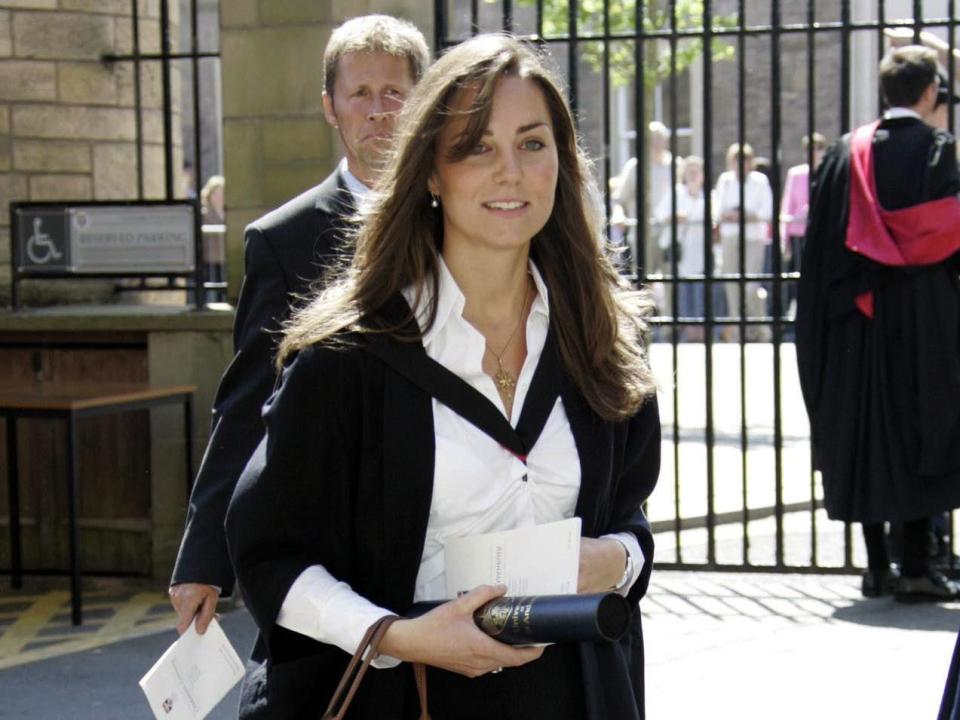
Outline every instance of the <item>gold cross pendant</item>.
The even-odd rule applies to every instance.
[[[513,377],[504,370],[501,365],[494,377],[494,380],[500,392],[508,398],[512,398],[515,389],[516,381]]]

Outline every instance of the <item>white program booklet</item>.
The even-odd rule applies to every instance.
[[[572,594],[577,592],[581,523],[580,518],[574,518],[542,525],[449,540],[445,546],[446,591],[450,599],[481,584],[506,584],[509,596]]]
[[[163,720],[202,720],[244,675],[245,667],[215,618],[210,623],[206,632],[201,636],[195,631],[195,621],[178,640],[174,642],[138,683],[141,687],[156,718]]]

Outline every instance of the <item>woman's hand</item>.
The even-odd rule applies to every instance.
[[[531,648],[515,647],[496,641],[477,628],[473,618],[474,611],[486,603],[505,594],[507,587],[482,585],[455,600],[446,603],[417,618],[398,620],[389,627],[380,644],[380,651],[384,654],[409,662],[419,662],[470,677],[475,677],[507,667],[516,667],[537,659],[542,655],[543,647]]]
[[[608,591],[614,588],[622,579],[626,565],[626,551],[622,543],[612,538],[596,539],[581,536],[578,583],[578,593],[592,593]]]

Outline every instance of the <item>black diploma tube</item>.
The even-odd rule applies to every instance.
[[[613,592],[606,593],[503,597],[490,601],[475,611],[474,618],[478,627],[496,640],[513,645],[573,642],[611,642],[620,638],[629,628],[631,608],[625,597]],[[407,617],[417,617],[448,601],[430,601],[415,603],[407,613]]]

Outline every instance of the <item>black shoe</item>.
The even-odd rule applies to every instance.
[[[948,579],[941,573],[931,570],[927,575],[913,578],[907,577],[900,577],[894,595],[896,601],[905,603],[938,602],[960,600],[960,586]]]
[[[865,570],[862,575],[861,590],[864,597],[873,598],[893,594],[900,576],[898,571],[894,568],[890,568],[884,571]]]
[[[947,551],[932,558],[931,563],[934,569],[942,574],[951,580],[956,580],[960,579],[960,557]]]

